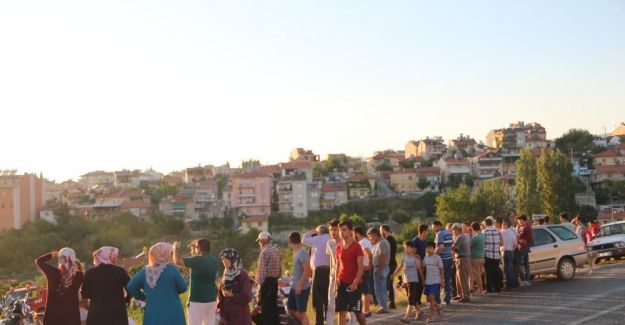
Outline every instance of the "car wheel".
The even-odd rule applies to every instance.
[[[576,266],[574,260],[568,257],[564,257],[566,258],[562,258],[558,264],[557,274],[558,278],[565,281],[574,278],[576,270]]]

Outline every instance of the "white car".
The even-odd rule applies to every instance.
[[[588,244],[590,250],[597,252],[597,262],[613,258],[621,258],[625,257],[625,221],[606,224],[602,226],[600,232],[595,239]]]

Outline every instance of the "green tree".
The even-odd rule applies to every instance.
[[[503,217],[513,214],[514,210],[514,202],[510,188],[507,184],[499,181],[485,181],[475,188],[472,194],[471,201],[473,207],[474,217],[474,221],[481,219],[489,215]]]
[[[345,221],[349,221],[351,222],[353,227],[361,226],[364,229],[366,229],[366,220],[361,216],[357,214],[348,215],[346,214],[341,214],[339,218],[341,222]]]
[[[530,216],[540,212],[540,204],[537,186],[537,165],[536,158],[529,149],[523,149],[519,158],[516,163],[516,175],[515,179],[516,187],[516,206],[518,212]]]
[[[609,195],[611,195],[613,200],[616,201],[625,201],[625,181],[615,181],[610,183],[609,190]]]
[[[329,159],[325,160],[323,163],[324,176],[331,172],[343,172],[347,169],[345,169],[346,162],[341,159],[333,157],[329,157]]]
[[[261,166],[261,164],[259,160],[257,159],[249,159],[248,160],[244,160],[241,164],[242,168],[257,167]]]
[[[540,199],[540,203],[544,213],[548,215],[554,216],[562,212],[571,211],[575,208],[574,185],[573,187],[572,165],[569,159],[561,152],[543,149],[541,155],[537,161],[537,185]]]
[[[376,167],[376,171],[393,171],[393,167],[386,163],[382,163]]]
[[[400,224],[409,223],[412,218],[411,214],[401,209],[396,209],[391,212],[390,218],[397,223]]]
[[[219,198],[221,198],[222,197],[224,188],[227,186],[229,180],[229,176],[225,174],[219,173],[220,174],[216,174],[214,178],[217,186],[218,194]]]
[[[596,152],[600,151],[603,149],[593,143],[595,137],[589,131],[582,129],[571,129],[560,137],[555,140],[556,148],[562,152],[569,155],[572,149],[574,157],[578,157],[587,151]]]
[[[472,204],[471,203],[471,190],[464,183],[457,188],[447,190],[436,198],[436,214],[443,223],[456,222],[468,222],[473,220],[474,213]]]
[[[428,181],[426,177],[421,176],[418,180],[417,185],[420,188],[418,189],[424,190],[430,186],[430,182]]]
[[[415,167],[415,163],[417,163],[417,160],[414,158],[408,158],[410,159],[406,159],[399,162],[400,167],[406,169],[413,168]]]

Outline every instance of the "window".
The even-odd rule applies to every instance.
[[[614,225],[605,226],[601,228],[601,232],[602,236],[609,236],[619,234],[624,234],[625,232],[625,224],[612,224]]]
[[[569,229],[563,226],[550,226],[549,229],[557,235],[560,239],[565,241],[572,240],[578,238],[576,234],[575,234]]]
[[[555,242],[555,240],[552,235],[547,232],[546,230],[542,229],[535,229],[532,231],[533,239],[533,246],[539,246],[544,245]]]

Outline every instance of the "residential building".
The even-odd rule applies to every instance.
[[[295,161],[316,162],[320,161],[319,160],[319,156],[314,154],[315,153],[311,150],[306,150],[302,148],[296,148],[291,151],[289,158],[289,162]]]
[[[366,175],[358,174],[351,177],[347,180],[346,184],[348,191],[348,200],[355,200],[364,199],[372,197],[375,193],[376,188],[377,184],[376,178]]]
[[[431,138],[427,137],[427,138],[422,140],[416,141],[410,141],[406,144],[404,154],[404,158],[415,158],[420,157],[426,160],[428,160],[432,158],[436,159],[442,156],[446,152],[447,148],[442,137],[435,137]]]
[[[476,178],[481,179],[487,179],[496,177],[504,174],[504,160],[503,156],[498,153],[491,151],[477,155],[471,159],[473,167],[473,174]]]
[[[609,183],[615,181],[625,181],[625,164],[621,164],[617,165],[598,165],[595,170],[591,175],[591,180],[594,184],[602,182],[603,186],[608,186]]]
[[[312,183],[313,179],[313,174],[312,163],[307,161],[293,161],[286,163],[280,163],[279,166],[281,170],[281,177],[292,176],[296,174],[304,174],[307,183]]]
[[[291,175],[283,176],[278,182],[277,186],[278,202],[279,209],[278,212],[291,215],[297,218],[304,218],[308,216],[308,204],[307,183],[306,176],[302,173],[298,173]]]
[[[268,231],[268,216],[246,216],[241,217],[240,224],[240,231],[245,234],[249,232],[250,230],[255,229],[261,232],[264,231]]]
[[[44,189],[42,178],[32,174],[17,175],[15,170],[2,170],[0,173],[0,230],[13,229],[21,229],[25,223],[36,220],[40,215],[43,205],[45,204]]]
[[[147,214],[154,211],[153,207],[148,208],[147,205],[151,205],[151,197],[141,192],[133,191],[122,191],[120,192],[114,192],[98,196],[95,200],[95,203],[90,206],[90,216],[101,217],[108,217],[124,211],[128,211],[136,208],[141,209],[145,209]],[[126,202],[142,202],[142,204],[136,203],[124,206]],[[137,214],[144,216],[141,212]]]
[[[386,166],[392,169],[399,169],[399,163],[405,159],[404,154],[391,150],[387,150],[381,152],[379,151],[374,153],[372,157],[368,159],[367,164],[367,169],[369,174],[373,175],[377,174],[377,169],[381,166]]]
[[[417,182],[417,175],[415,169],[404,169],[404,170],[392,172],[390,175],[390,185],[392,189],[396,192],[401,193],[413,193],[418,191]]]
[[[320,210],[320,203],[321,191],[320,184],[322,183],[313,183],[311,184],[307,184],[307,202],[308,210],[311,211],[316,211]]]
[[[174,197],[171,196],[161,199],[159,206],[159,212],[162,214],[182,218],[187,221],[197,220],[197,215],[195,212],[195,204],[192,199],[189,198],[185,199],[181,197]]]
[[[439,191],[440,187],[441,179],[441,172],[440,168],[436,167],[423,167],[415,169],[417,180],[417,189],[422,190]],[[421,178],[423,178],[427,180],[430,185],[426,188],[420,188],[419,185]]]
[[[347,192],[347,188],[345,183],[324,183],[321,188],[320,199],[320,205],[321,209],[332,209],[343,204],[348,202]]]
[[[608,150],[592,155],[593,161],[595,166],[607,166],[620,165],[625,164],[625,157],[620,151],[612,150]]]
[[[119,171],[114,171],[114,187],[137,187],[140,185],[140,181],[141,171],[139,170],[123,170]]]
[[[463,152],[469,155],[473,155],[478,151],[479,147],[478,143],[471,137],[460,134],[456,139],[452,139],[448,141],[448,150],[454,150]]]
[[[155,207],[151,203],[147,203],[143,201],[127,201],[122,203],[119,207],[119,211],[124,212],[128,212],[132,214],[136,217],[143,219],[149,218],[155,211]]]
[[[79,182],[85,187],[89,188],[100,185],[104,185],[108,186],[113,185],[115,180],[115,176],[113,172],[99,171],[93,171],[80,176]]]
[[[184,179],[186,183],[188,183],[209,180],[214,176],[214,171],[213,166],[196,166],[198,167],[185,168],[185,174]]]
[[[523,148],[529,148],[531,149],[548,147],[549,143],[546,139],[546,129],[538,123],[527,123],[522,122],[511,123],[508,128],[497,129],[489,132],[486,137],[486,145],[492,148],[502,149],[502,153],[505,155],[518,155]]]
[[[238,215],[253,216],[268,216],[271,212],[272,181],[271,177],[267,174],[259,172],[247,172],[232,177],[231,208],[236,210]]]
[[[455,155],[451,156],[447,155],[442,157],[435,163],[436,167],[439,167],[441,171],[441,177],[443,182],[447,182],[450,176],[454,175],[455,176],[464,178],[465,177],[472,174],[472,168],[470,160],[459,155]]]

